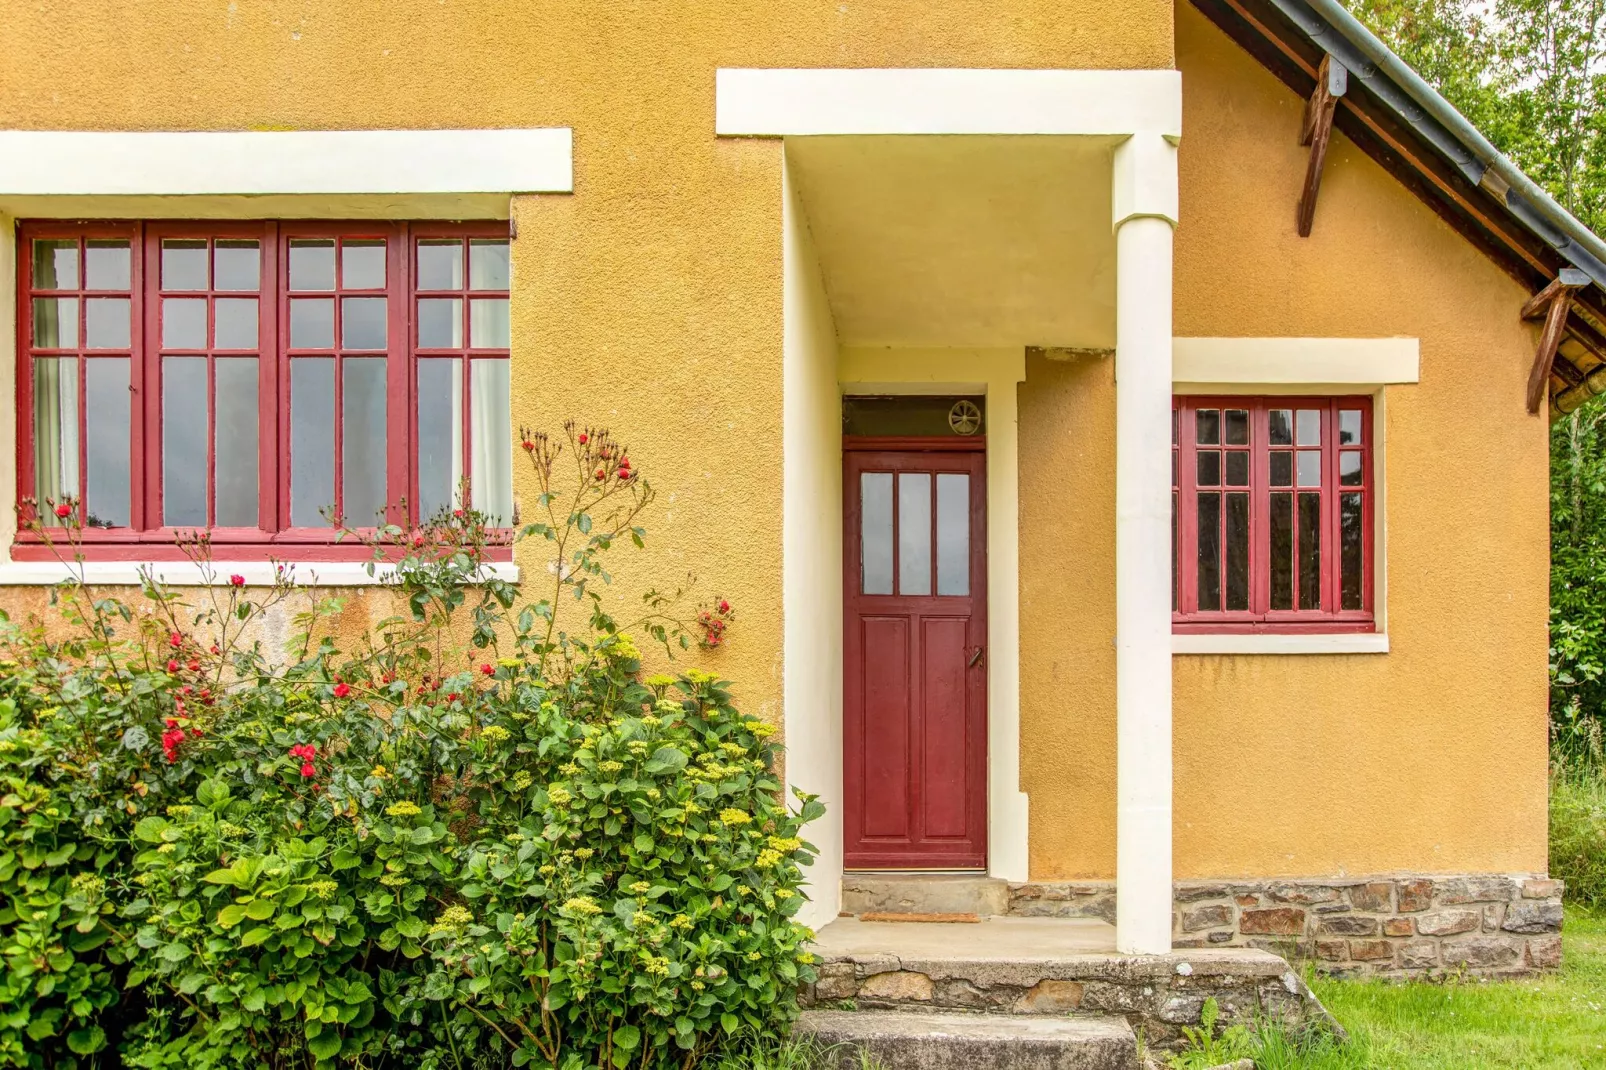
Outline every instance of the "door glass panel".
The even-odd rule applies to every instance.
[[[1292,428],[1293,414],[1291,410],[1283,409],[1273,409],[1268,412],[1268,428],[1269,444],[1274,445],[1293,445],[1293,433]]]
[[[1321,536],[1320,527],[1320,494],[1300,493],[1299,498],[1299,609],[1320,609]]]
[[[868,472],[861,474],[861,592],[867,595],[890,595],[893,590],[893,570],[892,475],[888,473]]]
[[[168,291],[204,291],[208,289],[207,266],[207,241],[203,239],[167,239],[162,242],[161,261],[161,289]]]
[[[1346,450],[1340,453],[1340,484],[1347,486],[1359,486],[1363,484],[1362,461],[1362,455],[1360,451]]]
[[[899,593],[906,596],[925,596],[931,593],[932,523],[931,476],[927,473],[898,473],[898,519]]]
[[[1292,486],[1292,454],[1287,451],[1276,451],[1269,454],[1269,482],[1271,486],[1278,487]]]
[[[342,298],[342,323],[341,327],[342,347],[346,349],[371,350],[385,349],[387,333],[387,299],[383,297]]]
[[[335,242],[331,239],[298,239],[290,241],[289,256],[289,287],[294,290],[335,290]]]
[[[32,280],[33,288],[44,290],[72,290],[78,288],[78,243],[76,239],[52,239],[48,240],[35,240],[33,244],[33,267]]]
[[[386,362],[384,358],[344,359],[342,366],[342,508],[344,522],[351,527],[373,527],[380,523],[386,503]]]
[[[1362,495],[1358,493],[1343,493],[1340,497],[1341,578],[1340,588],[1341,608],[1345,610],[1359,610],[1363,608],[1363,520]]]
[[[220,239],[214,245],[214,289],[221,291],[238,291],[253,292],[258,290],[260,285],[260,256],[258,243],[254,240],[230,240]]]
[[[162,419],[163,523],[170,527],[203,527],[207,525],[207,458],[208,412],[207,361],[206,357],[164,357],[162,361]]]
[[[215,523],[221,527],[256,527],[258,522],[258,363],[255,357],[216,358],[214,367],[216,416],[215,431],[216,482],[215,487]]]
[[[38,516],[43,523],[61,525],[53,510],[55,504],[76,500],[79,495],[79,417],[78,362],[76,358],[36,358],[33,363],[34,453],[35,479],[34,494],[38,502]]]
[[[1197,486],[1216,486],[1220,484],[1221,466],[1221,455],[1219,451],[1209,450],[1202,450],[1197,453]]]
[[[130,523],[132,439],[131,426],[130,360],[126,358],[98,358],[85,360],[85,410],[88,417],[86,434],[87,482],[85,508],[85,525],[91,527],[127,527]]]
[[[334,422],[335,416],[334,361],[332,357],[295,358],[291,362],[291,525],[298,527],[323,527],[329,523],[323,511],[332,511],[335,503],[334,482]]]
[[[86,241],[85,258],[86,289],[99,290],[129,290],[131,283],[131,246],[127,240],[90,239]]]
[[[460,298],[429,298],[418,300],[418,344],[420,348],[447,348],[456,349],[462,347],[462,319]]]
[[[290,347],[296,349],[327,349],[333,347],[334,331],[334,303],[332,299],[298,299],[290,301]]]
[[[1225,410],[1225,442],[1229,445],[1248,445],[1250,441],[1249,414],[1247,410]]]
[[[1362,440],[1361,436],[1362,414],[1360,410],[1343,409],[1339,413],[1339,444],[1344,445],[1360,445]]]
[[[258,301],[254,298],[219,298],[214,303],[214,346],[219,349],[256,349],[258,340]]]
[[[475,298],[470,301],[470,344],[473,348],[482,349],[510,348],[509,300],[505,298]]]
[[[381,289],[385,287],[386,271],[386,243],[382,240],[351,240],[343,243],[341,251],[341,285],[347,289]]]
[[[1221,547],[1220,543],[1221,509],[1221,495],[1217,492],[1200,492],[1198,496],[1198,562],[1197,585],[1198,607],[1200,611],[1216,611],[1221,609]]]
[[[76,348],[78,343],[78,302],[76,298],[37,298],[33,298],[33,344],[35,348],[49,349],[58,348]]]
[[[1317,446],[1321,444],[1321,411],[1303,409],[1297,411],[1297,422],[1296,429],[1297,445],[1304,446]]]
[[[1249,496],[1244,493],[1228,493],[1226,497],[1225,542],[1225,610],[1247,610],[1249,606]]]
[[[1321,452],[1312,450],[1298,451],[1297,464],[1298,486],[1305,488],[1315,488],[1321,486]]]
[[[461,290],[463,285],[463,258],[461,241],[455,239],[426,239],[417,242],[417,287],[421,290]]]
[[[1226,454],[1226,485],[1239,487],[1248,486],[1249,482],[1250,454],[1246,451],[1234,451]]]
[[[418,403],[418,518],[427,520],[453,508],[462,474],[463,443],[463,406],[460,361],[455,358],[420,358],[417,363]]]
[[[85,325],[86,347],[93,349],[126,349],[130,347],[131,327],[131,300],[127,298],[87,298],[85,304]]]
[[[203,298],[166,298],[162,300],[161,315],[161,345],[165,349],[205,350],[207,344],[207,300]]]
[[[968,474],[942,473],[937,476],[937,595],[969,595],[970,547],[970,487]]]
[[[512,524],[511,464],[512,460],[509,362],[500,358],[471,361],[472,501],[475,508],[484,513],[492,526],[504,527]]]
[[[505,239],[483,240],[476,239],[470,242],[470,288],[476,290],[506,290],[510,288],[509,242]]]
[[[1220,410],[1210,409],[1201,409],[1196,412],[1196,443],[1202,445],[1215,445],[1221,442],[1221,415]]]

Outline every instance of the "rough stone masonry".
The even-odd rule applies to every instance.
[[[1544,878],[1501,875],[1456,875],[1178,882],[1175,892],[1173,936],[1176,949],[1247,946],[1273,951],[1292,961],[1313,960],[1322,971],[1341,976],[1424,977],[1464,974],[1488,977],[1521,976],[1561,965],[1562,881]],[[1008,912],[1018,916],[1116,918],[1114,882],[1012,884]]]

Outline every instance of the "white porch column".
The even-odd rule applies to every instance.
[[[1172,875],[1171,475],[1172,319],[1173,230],[1178,212],[1176,145],[1158,133],[1140,133],[1119,145],[1115,153],[1113,200],[1117,247],[1116,359],[1116,595],[1118,795],[1117,836],[1117,948],[1124,953],[1165,953],[1171,949]]]

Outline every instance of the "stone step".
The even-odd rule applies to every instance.
[[[842,912],[850,915],[913,914],[964,920],[965,916],[986,917],[1006,914],[1009,910],[1010,894],[1007,882],[982,875],[876,873],[872,874],[846,874],[842,881]]]
[[[796,1026],[801,1034],[812,1035],[830,1051],[829,1062],[842,1070],[860,1070],[862,1053],[867,1053],[888,1070],[1137,1070],[1140,1066],[1135,1034],[1121,1018],[1058,1018],[875,1011],[814,1011],[805,1012]]]

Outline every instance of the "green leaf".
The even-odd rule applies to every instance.
[[[736,1015],[728,1012],[721,1014],[721,1024],[727,1034],[736,1034],[740,1027],[740,1022]]]
[[[308,1048],[317,1059],[322,1060],[331,1059],[341,1051],[342,1043],[340,1035],[332,1030],[308,1041]]]
[[[67,1036],[67,1045],[72,1052],[83,1055],[91,1054],[100,1050],[105,1046],[105,1034],[99,1026],[91,1026],[71,1031]]]
[[[205,875],[202,880],[208,883],[235,886],[239,884],[237,876],[231,869],[220,868]]]
[[[276,904],[270,899],[258,898],[245,906],[245,915],[253,920],[262,921],[271,918],[276,909]]]
[[[613,1039],[616,1046],[627,1051],[634,1051],[640,1043],[640,1031],[638,1027],[628,1025],[624,1025],[617,1028],[613,1034]]]
[[[658,749],[644,765],[644,771],[651,775],[662,775],[678,772],[688,765],[688,756],[676,747],[666,745]]]
[[[163,817],[149,816],[142,819],[135,825],[134,832],[135,836],[142,840],[155,843],[162,841],[162,834],[169,824]]]
[[[222,908],[219,912],[217,920],[218,925],[223,928],[232,928],[240,923],[246,917],[246,908],[238,904],[231,904]]]
[[[354,867],[360,864],[361,858],[357,853],[345,847],[335,849],[330,859],[330,868],[336,871]]]
[[[267,926],[258,926],[245,933],[240,942],[240,947],[251,947],[261,944],[273,933],[274,929]]]

